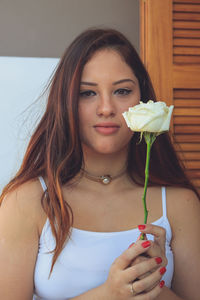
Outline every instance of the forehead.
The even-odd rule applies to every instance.
[[[103,49],[97,51],[86,64],[83,69],[82,76],[82,77],[99,76],[105,76],[109,78],[109,76],[117,76],[115,77],[122,76],[127,76],[135,78],[134,72],[133,71],[130,66],[126,63],[124,59],[116,50],[110,49]]]

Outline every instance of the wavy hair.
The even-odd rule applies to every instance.
[[[78,36],[66,50],[49,84],[49,93],[46,110],[31,138],[26,151],[23,161],[19,170],[15,176],[5,187],[0,198],[0,204],[7,193],[15,189],[24,183],[39,176],[46,177],[48,184],[48,192],[42,196],[42,206],[49,219],[52,231],[56,241],[50,274],[52,272],[54,265],[62,249],[70,234],[70,229],[73,224],[73,214],[72,210],[68,204],[63,198],[61,187],[68,182],[78,174],[83,163],[83,157],[79,132],[78,107],[80,82],[83,69],[85,65],[90,59],[96,51],[105,48],[109,48],[118,52],[124,60],[132,69],[139,82],[142,102],[146,102],[150,99],[156,100],[155,94],[148,74],[136,51],[132,45],[124,35],[117,31],[112,29],[98,29],[94,28],[85,31]],[[164,133],[158,137],[152,148],[150,174],[150,185],[164,185],[181,186],[191,189],[197,193],[194,187],[188,179],[177,157],[168,134]],[[135,133],[130,143],[128,158],[127,170],[132,180],[138,184],[143,185],[144,181],[144,170],[146,146],[143,141],[136,146],[140,137]]]

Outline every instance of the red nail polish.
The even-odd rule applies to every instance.
[[[138,229],[140,230],[144,230],[146,227],[146,225],[138,225]]]
[[[163,266],[160,270],[160,274],[162,275],[166,272],[166,268],[164,267]]]
[[[159,284],[160,286],[161,289],[163,287],[165,283],[163,279]]]
[[[146,248],[150,246],[152,244],[148,241],[146,241],[141,244],[143,248]]]
[[[156,257],[155,259],[157,264],[163,263],[162,262],[162,258],[160,257]]]
[[[133,243],[129,245],[128,249],[134,245],[134,243]]]

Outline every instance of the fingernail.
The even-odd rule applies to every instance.
[[[146,225],[138,225],[138,229],[140,230],[144,230],[146,227]]]
[[[160,274],[162,275],[166,272],[166,268],[164,267],[163,266],[160,270]]]
[[[163,280],[159,283],[161,289],[165,284],[165,281]]]
[[[143,248],[146,248],[150,246],[152,244],[148,241],[146,241],[141,244]]]
[[[128,249],[134,245],[134,243],[133,243],[129,245]]]
[[[156,257],[155,259],[157,264],[163,263],[162,262],[162,258],[160,257]]]

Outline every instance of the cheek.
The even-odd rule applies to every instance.
[[[91,139],[91,128],[93,123],[92,121],[92,117],[94,113],[90,110],[88,110],[88,108],[81,106],[80,105],[79,112],[79,133],[81,141],[85,143]]]
[[[86,123],[85,121],[86,119],[85,113],[82,107],[83,106],[79,106],[78,114],[79,122],[79,130],[80,138],[82,139],[83,137],[84,127]]]
[[[122,106],[120,108],[120,112],[121,114],[126,111],[128,111],[129,108],[139,104],[141,99],[140,96],[140,92],[138,91],[134,96],[129,99],[126,103],[122,104]]]
[[[85,110],[83,105],[79,104],[78,111],[79,120],[81,121],[84,117],[85,113]]]
[[[78,112],[79,122],[80,132],[84,130],[83,129],[86,125],[89,119],[89,116],[91,116],[91,112],[90,114],[87,109],[83,107],[85,106],[81,105],[80,104]]]
[[[93,117],[96,111],[95,105],[94,104],[89,102],[90,101],[80,101],[78,108],[78,110],[79,120],[83,122],[83,121],[87,120],[88,121]]]
[[[125,123],[124,125],[121,132],[120,143],[121,145],[125,145],[129,143],[134,133],[134,132],[129,129]]]

